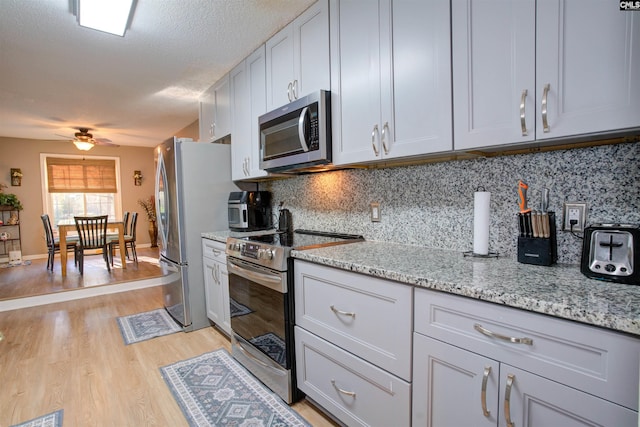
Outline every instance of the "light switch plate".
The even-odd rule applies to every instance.
[[[380,222],[381,215],[380,214],[380,203],[376,202],[371,202],[370,204],[370,208],[371,222]]]

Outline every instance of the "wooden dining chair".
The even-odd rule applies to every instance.
[[[102,254],[109,272],[110,270],[108,245],[107,242],[107,235],[108,215],[84,217],[74,217],[79,239],[76,255],[79,264],[80,274],[83,275],[84,260],[85,252],[98,249],[102,250]]]
[[[126,221],[125,224],[125,236],[124,234],[125,254],[128,260],[129,258],[129,250],[130,248],[133,258],[134,262],[138,263],[136,248],[136,229],[138,213],[134,211],[130,216],[131,219],[130,228],[126,228]],[[117,236],[109,239],[109,252],[111,264],[113,267],[113,257],[116,249],[119,245],[119,240]]]
[[[48,251],[48,258],[47,269],[53,271],[54,265],[54,259],[55,253],[60,251],[60,245],[59,238],[54,236],[49,215],[44,213],[41,217],[43,224]],[[75,254],[78,240],[77,236],[67,236],[66,241],[67,251],[74,250],[74,264],[77,265],[78,260]]]

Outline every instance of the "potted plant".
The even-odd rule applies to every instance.
[[[155,205],[155,200],[154,195],[145,200],[138,200],[139,205],[143,208],[146,214],[149,225],[149,234],[151,243],[151,247],[157,247],[157,235],[158,231],[157,226],[157,221]]]
[[[23,207],[21,203],[15,194],[7,194],[3,192],[3,188],[6,188],[7,186],[3,184],[0,184],[0,206],[6,206],[10,207],[14,210],[18,210],[19,211],[23,209]]]

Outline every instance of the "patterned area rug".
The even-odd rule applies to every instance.
[[[11,427],[62,427],[63,410],[58,410],[58,411],[45,415],[23,423],[12,426]]]
[[[282,401],[278,396],[268,389],[232,358],[224,348],[216,351],[160,368],[162,374],[189,423],[193,427],[216,426],[263,426],[267,427],[294,426],[310,426],[305,420]]]
[[[285,348],[285,344],[281,338],[272,333],[268,333],[251,339],[250,342],[268,355],[282,366],[285,366],[286,359]]]
[[[118,323],[122,335],[126,345],[143,341],[153,338],[162,336],[182,331],[182,329],[163,308],[137,314],[117,318]]]
[[[230,317],[245,315],[250,313],[254,311],[250,309],[234,300],[234,299],[230,298]]]

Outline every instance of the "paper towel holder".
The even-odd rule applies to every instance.
[[[463,252],[463,257],[484,258],[496,258],[499,256],[498,252],[487,251],[487,253],[477,253],[473,251],[476,249],[476,244],[474,239],[474,250]],[[484,186],[481,185],[476,188],[476,192],[487,192]],[[475,220],[475,206],[474,207],[474,222]],[[488,232],[488,222],[487,224],[487,234]],[[488,239],[488,233],[487,235],[487,241]],[[474,233],[475,235],[475,228]],[[488,211],[488,205],[487,208]],[[475,204],[475,200],[474,203]]]

